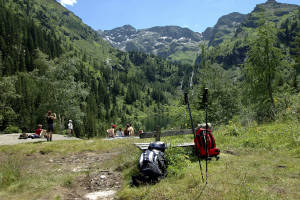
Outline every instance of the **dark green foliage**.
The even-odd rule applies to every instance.
[[[137,130],[142,129],[152,131],[158,126],[166,130],[172,125],[182,128],[186,128],[188,119],[184,117],[184,113],[181,89],[188,90],[193,84],[193,91],[191,97],[191,105],[194,110],[193,115],[197,123],[204,121],[203,108],[201,104],[203,87],[209,87],[209,121],[218,124],[227,122],[245,111],[261,111],[255,116],[266,116],[266,110],[254,106],[261,104],[260,95],[255,95],[248,99],[250,87],[245,87],[244,81],[251,77],[257,77],[249,70],[242,76],[239,68],[248,54],[248,65],[254,66],[264,52],[257,53],[252,56],[253,44],[260,42],[250,40],[255,33],[255,29],[245,25],[229,27],[220,30],[224,35],[215,34],[219,45],[215,47],[202,47],[202,55],[198,58],[195,66],[184,64],[172,63],[157,57],[136,52],[124,53],[111,48],[98,34],[89,27],[83,24],[81,20],[55,1],[46,1],[30,0],[26,1],[0,0],[0,110],[0,131],[10,126],[16,126],[27,131],[33,131],[38,123],[45,124],[45,114],[49,109],[57,114],[56,127],[56,132],[63,132],[69,119],[73,119],[76,136],[83,137],[105,136],[107,128],[114,124],[122,128],[128,123],[132,123]],[[263,77],[259,82],[259,93],[266,97],[270,90],[270,79],[276,109],[281,112],[288,108],[289,102],[291,102],[294,91],[300,90],[299,65],[299,10],[292,13],[277,12],[277,16],[284,16],[281,21],[276,22],[280,28],[273,36],[270,44],[276,51],[270,51],[271,55],[267,60],[270,68],[275,66],[274,72],[279,66],[282,73],[278,76],[272,74],[269,79]],[[231,14],[232,18],[220,20],[220,25],[224,25],[229,21],[236,20],[240,22],[240,14]],[[260,14],[254,13],[252,20],[260,20]],[[281,51],[280,57],[277,51],[280,45],[286,51]],[[287,63],[291,63],[292,68],[284,67]],[[263,13],[267,10],[261,9],[258,13]],[[257,117],[259,121],[264,117]],[[190,79],[193,73],[195,78]]]
[[[283,65],[282,61],[283,55],[280,49],[276,47],[276,37],[275,32],[274,25],[270,24],[266,24],[258,29],[258,35],[253,41],[250,45],[250,49],[248,53],[248,57],[245,64],[244,72],[246,81],[249,86],[249,92],[250,98],[256,106],[258,118],[262,121],[268,119],[274,119],[275,113],[274,90],[276,86],[274,82],[278,76],[279,70]]]
[[[1,86],[7,87],[7,92],[1,94],[2,102],[1,106],[2,112],[0,117],[1,123],[0,127],[3,131],[8,125],[16,125],[27,131],[33,131],[39,123],[45,125],[45,114],[49,109],[57,114],[56,126],[55,131],[59,133],[65,129],[68,119],[73,119],[76,136],[93,137],[97,135],[104,135],[107,128],[113,123],[117,123],[121,127],[131,122],[138,128],[143,128],[139,114],[146,112],[159,112],[152,107],[154,102],[161,105],[168,103],[166,95],[175,92],[175,86],[180,85],[181,74],[177,71],[186,67],[179,64],[175,64],[153,56],[133,52],[128,54],[111,49],[93,30],[83,24],[78,18],[54,1],[47,2],[47,6],[38,1],[33,0],[16,2],[10,0],[5,2],[1,14],[2,20],[0,36],[1,50],[0,68],[1,75],[9,77],[0,79]],[[14,82],[10,77],[15,73]]]
[[[58,56],[62,53],[61,42],[56,36],[54,32],[43,30],[39,27],[28,17],[22,18],[15,14],[9,9],[0,6],[0,50],[2,53],[3,66],[5,66],[2,71],[3,75],[11,75],[17,72],[32,71],[34,68],[33,64],[34,50],[39,49],[45,53],[48,54],[50,58],[54,58]]]

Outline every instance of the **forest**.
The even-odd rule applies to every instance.
[[[233,121],[243,124],[262,123],[279,120],[300,120],[300,8],[282,16],[275,22],[264,17],[265,9],[257,9],[236,31],[232,38],[223,40],[219,45],[214,46],[205,40],[199,47],[200,54],[193,65],[171,62],[156,56],[135,52],[123,52],[112,48],[93,30],[55,1],[44,2],[37,0],[22,1],[0,0],[0,132],[7,133],[24,131],[31,132],[39,124],[45,124],[45,115],[49,109],[57,114],[56,133],[64,132],[68,120],[73,119],[76,137],[86,137],[105,136],[105,130],[113,124],[122,127],[131,122],[136,130],[153,131],[159,125],[162,129],[179,128],[189,128],[189,119],[183,99],[183,91],[189,91],[193,117],[196,123],[202,123],[205,118],[202,102],[202,93],[204,88],[209,88],[209,121],[216,125],[228,124]]]

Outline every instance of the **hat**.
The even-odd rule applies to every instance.
[[[69,120],[69,122],[72,122],[72,120]]]
[[[116,128],[116,124],[115,126],[113,123],[112,128]]]

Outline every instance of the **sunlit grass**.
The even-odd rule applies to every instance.
[[[208,163],[208,183],[206,187],[202,180],[198,162],[191,149],[175,148],[169,148],[166,152],[166,156],[169,160],[169,176],[155,185],[148,185],[135,188],[130,187],[131,176],[138,172],[137,166],[138,158],[141,152],[133,143],[154,141],[154,139],[139,139],[131,138],[119,140],[109,140],[97,139],[73,141],[61,141],[4,146],[0,146],[0,175],[1,173],[0,199],[48,199],[63,198],[62,194],[52,193],[60,189],[67,190],[75,187],[74,183],[78,177],[83,176],[91,171],[74,173],[70,169],[62,168],[57,164],[53,164],[51,168],[46,169],[42,168],[49,159],[60,157],[66,157],[76,154],[83,154],[91,152],[102,153],[115,152],[114,156],[103,164],[101,168],[123,172],[123,187],[118,193],[119,199],[300,199],[300,144],[298,138],[300,131],[299,125],[295,122],[288,123],[275,123],[258,126],[243,127],[238,124],[231,123],[227,126],[218,127],[214,131],[216,142],[222,153],[219,161],[214,160]],[[162,137],[162,141],[172,145],[193,141],[193,135]],[[202,167],[206,166],[203,160]]]

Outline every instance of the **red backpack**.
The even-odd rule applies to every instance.
[[[215,140],[212,134],[210,129],[209,128],[207,133],[206,129],[200,128],[199,128],[196,133],[195,136],[194,141],[196,149],[199,152],[200,158],[204,158],[215,157],[218,159],[219,158],[218,156],[220,153],[220,151],[216,146]],[[206,155],[205,144],[205,139],[203,138],[206,138],[207,150],[207,154],[209,155]]]

